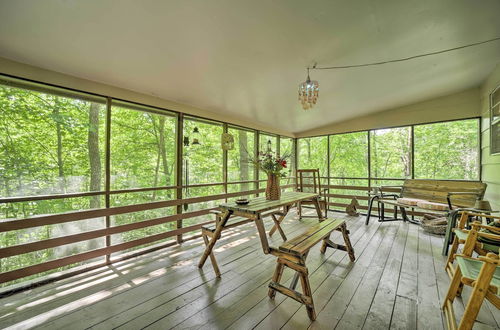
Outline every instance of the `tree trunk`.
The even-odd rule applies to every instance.
[[[160,143],[158,135],[158,129],[157,131],[156,121],[154,116],[150,114],[148,114],[149,117],[153,126],[153,133],[155,137],[157,149],[157,157],[156,161],[154,178],[153,183],[153,187],[158,187],[160,162],[161,158]],[[152,200],[156,200],[156,190],[152,190]]]
[[[411,161],[412,163],[411,152],[411,135],[409,131],[408,132],[407,137],[404,141],[405,145],[404,144],[403,150],[405,166],[405,176],[406,178],[411,177],[411,172],[412,166]]]
[[[247,132],[243,130],[238,130],[239,153],[239,158],[240,180],[245,181],[249,180],[249,162],[247,148],[248,145]],[[248,190],[248,182],[240,185],[242,191]]]
[[[62,155],[62,131],[59,108],[59,103],[56,97],[55,105],[53,111],[56,126],[57,142],[57,163],[58,167],[59,187],[60,193],[66,193],[66,185],[64,171]]]
[[[99,104],[91,103],[89,110],[89,117],[88,140],[88,151],[90,167],[90,191],[101,191],[101,162],[99,148]],[[100,208],[100,196],[92,196],[90,202],[90,208]]]
[[[167,157],[166,149],[165,144],[165,126],[166,118],[162,116],[159,119],[159,147],[162,160],[162,169],[165,175],[165,185],[169,186],[170,182],[170,178]]]
[[[310,139],[307,139],[307,138],[303,140],[306,142],[307,146],[308,162],[310,161],[311,155],[311,146]]]
[[[372,168],[374,169],[372,177],[377,178],[378,178],[379,173],[378,172],[378,161],[377,152],[376,137],[376,133],[373,133],[373,138],[371,142],[372,146],[373,155],[372,160],[374,160]]]

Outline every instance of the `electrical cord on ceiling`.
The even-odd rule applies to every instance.
[[[500,40],[500,36],[495,38],[470,44],[460,46],[443,50],[427,53],[412,56],[398,59],[386,60],[386,61],[358,64],[341,66],[337,66],[319,67],[315,64],[310,68],[307,69],[316,70],[321,70],[342,69],[353,68],[371,66],[381,65],[391,63],[406,61],[418,58],[440,54],[457,50],[466,48],[480,45]]]

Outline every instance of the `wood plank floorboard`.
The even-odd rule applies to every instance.
[[[214,329],[227,327],[243,315],[252,307],[264,300],[268,300],[267,295],[269,278],[274,270],[271,268],[264,273],[264,279],[256,289],[254,284],[247,287],[239,288],[202,311],[193,315],[183,322],[175,327],[183,330],[186,328],[193,329],[208,329]],[[333,253],[341,253],[345,255],[342,251],[328,249],[324,256],[319,254],[319,248],[310,252],[312,259],[317,258],[318,262],[322,263],[329,259]],[[361,223],[355,223],[350,227],[353,244],[364,231],[361,227]],[[292,276],[292,272],[287,272],[284,276],[285,283]],[[337,240],[341,239],[340,233],[334,233],[332,239]],[[313,269],[314,264],[310,264],[308,269]],[[297,303],[297,308],[301,305]]]
[[[216,278],[209,259],[202,270],[196,267],[205,245],[201,238],[140,256],[0,299],[0,329],[7,329],[190,329],[357,329],[443,329],[444,323],[440,307],[450,281],[444,269],[445,257],[441,256],[442,237],[428,234],[417,225],[401,222],[373,222],[366,226],[363,217],[349,217],[340,213],[330,212],[329,217],[345,217],[357,260],[351,263],[345,251],[328,249],[324,255],[319,252],[319,245],[310,251],[306,262],[318,320],[310,322],[304,306],[278,292],[274,300],[267,298],[268,285],[276,264],[276,257],[263,254],[255,226],[251,223],[225,231],[214,249],[222,274],[222,278]],[[474,329],[500,329],[500,312],[489,304],[484,304]],[[293,209],[281,225],[289,239],[303,232],[316,220],[310,219],[297,220],[296,212]],[[464,302],[458,297],[454,304],[458,319],[463,314]],[[288,268],[284,273],[282,283],[289,284],[294,273]],[[276,232],[270,240],[272,247],[281,244],[281,237]],[[342,243],[341,234],[337,232],[332,234],[332,241]],[[267,231],[273,225],[272,221],[265,220]],[[466,288],[463,295],[465,301],[470,293]]]
[[[389,328],[395,301],[397,289],[399,281],[399,277],[403,260],[403,255],[408,233],[409,223],[403,223],[400,227],[395,241],[393,245],[381,278],[364,324],[362,329],[385,329]]]
[[[319,271],[315,272],[311,278],[313,294],[313,298],[315,303],[315,307],[317,312],[321,311],[342,283],[343,278],[333,273],[338,268],[345,269],[346,267],[351,269],[355,263],[351,262],[344,253],[340,258],[335,259],[333,258],[323,264]],[[311,321],[308,319],[305,307],[299,304],[298,308],[292,310],[293,314],[288,320],[283,328],[287,329],[306,328],[310,325]],[[357,259],[367,247],[373,236],[377,231],[379,224],[376,224],[368,231],[364,225],[360,226],[363,230],[362,235],[354,242],[353,246]],[[285,304],[281,308],[287,311],[288,307]],[[287,304],[294,303],[289,298]]]

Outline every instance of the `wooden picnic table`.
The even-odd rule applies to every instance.
[[[249,204],[245,205],[239,205],[234,202],[222,204],[218,207],[222,210],[222,215],[216,226],[215,231],[204,252],[197,266],[201,269],[210,255],[213,263],[215,260],[212,251],[224,228],[227,222],[231,216],[237,216],[249,219],[255,223],[261,242],[264,254],[268,254],[274,252],[279,253],[277,248],[270,247],[263,222],[263,213],[273,210],[278,210],[270,215],[275,223],[268,235],[272,235],[277,229],[286,242],[286,237],[280,225],[288,213],[291,207],[298,202],[306,200],[312,200],[316,210],[319,219],[323,219],[319,204],[319,195],[315,193],[297,192],[284,192],[279,200],[266,200],[265,197],[258,197],[250,200]]]

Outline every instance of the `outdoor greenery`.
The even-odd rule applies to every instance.
[[[234,149],[227,152],[227,166],[224,166],[224,153],[221,147],[221,136],[225,127],[220,123],[187,116],[183,120],[183,139],[177,141],[178,116],[174,113],[130,103],[111,101],[110,131],[106,132],[107,110],[105,98],[36,86],[21,88],[17,86],[0,85],[0,199],[0,220],[24,219],[39,215],[56,214],[72,211],[139,204],[177,198],[175,185],[182,183],[181,198],[187,198],[251,190],[265,187],[265,182],[256,183],[257,171],[250,161],[256,154],[256,144],[261,152],[269,148],[276,157],[289,155],[281,184],[291,184],[295,171],[294,139],[260,133],[258,141],[256,131],[228,125],[227,130],[234,138]],[[368,186],[368,178],[371,171],[371,185],[393,183],[408,177],[477,180],[479,171],[478,154],[478,119],[414,126],[414,166],[412,166],[411,139],[411,128],[407,127],[298,139],[298,168],[320,168],[323,184]],[[0,248],[6,247],[105,228],[106,218],[97,218],[0,233]],[[5,272],[106,246],[104,237],[1,259],[0,272]],[[111,227],[177,214],[176,206],[158,209],[122,214],[110,217]],[[178,228],[176,221],[111,235],[111,245],[130,241]],[[187,204],[179,211],[188,212],[214,207],[224,200]],[[176,179],[176,162],[177,142],[183,143],[182,176]],[[185,227],[205,222],[210,219],[206,215],[182,220]],[[363,190],[330,189],[330,194],[367,195]],[[109,146],[110,194],[106,198],[106,150]],[[5,198],[40,196],[37,200],[6,202]],[[344,203],[349,201],[336,196],[330,202]],[[265,180],[267,174],[260,170],[258,179]],[[96,193],[91,195],[71,197],[79,193]],[[110,145],[106,146],[106,137],[109,132]],[[367,159],[369,145],[371,158]]]
[[[479,180],[479,121],[475,119],[455,121],[414,126],[414,141],[412,142],[411,127],[404,127],[373,130],[369,131],[370,145],[368,149],[368,131],[342,134],[330,135],[329,172],[330,177],[329,184],[334,185],[368,186],[369,176],[371,186],[390,185],[401,185],[403,179],[412,177],[412,161],[415,161],[413,178],[428,179],[468,180]],[[328,177],[328,169],[327,136],[298,139],[298,154],[299,168],[318,168],[322,177]],[[330,194],[337,194],[366,196],[365,192],[359,190],[339,189],[330,189]],[[350,199],[337,197],[329,202],[349,203]],[[414,159],[412,159],[412,143],[414,143]],[[360,204],[366,204],[366,200],[361,200]],[[327,180],[323,179],[321,184],[326,184]],[[370,161],[368,158],[370,148]]]
[[[21,219],[35,216],[106,207],[106,99],[37,85],[26,88],[10,85],[0,85],[0,146],[0,198],[31,197],[40,196],[39,200],[8,202],[0,202],[0,219]],[[112,100],[110,115],[110,190],[109,207],[132,205],[176,198],[176,137],[177,115],[163,110]],[[183,132],[182,176],[178,180],[185,186],[181,192],[184,198],[221,194],[225,193],[223,155],[221,145],[222,123],[184,116]],[[250,163],[250,157],[255,155],[256,131],[229,126],[228,131],[235,138],[235,149],[227,151],[227,193],[257,189],[256,170]],[[105,228],[106,219],[97,218],[0,233],[0,248],[38,241]],[[0,259],[0,272],[5,272],[106,246],[104,237]],[[122,214],[109,217],[112,227],[176,214],[176,207],[163,208]],[[176,229],[176,221],[111,235],[111,245],[126,242]],[[225,199],[186,205],[180,211],[187,212],[214,207]],[[278,136],[262,134],[258,144],[264,148],[269,140],[274,153],[277,149]],[[208,216],[185,218],[181,224],[185,227],[208,221]],[[293,153],[293,138],[283,138],[279,145]],[[92,193],[96,195],[71,197],[71,194]],[[195,136],[201,144],[193,143]],[[148,189],[165,186],[165,189]],[[146,244],[132,249],[143,248]]]
[[[479,180],[479,125],[478,120],[473,119],[471,120],[466,120],[415,126],[414,130],[415,142],[415,178],[451,179],[468,180]]]

